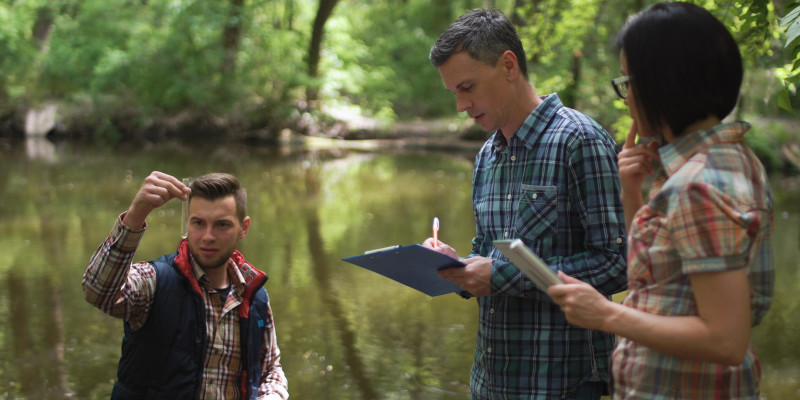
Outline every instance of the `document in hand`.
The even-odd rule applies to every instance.
[[[362,255],[347,257],[342,260],[380,274],[433,297],[453,292],[457,293],[461,291],[460,287],[453,282],[440,278],[436,271],[449,268],[463,267],[466,265],[458,260],[419,245],[397,246],[368,252]]]
[[[545,291],[552,285],[563,283],[559,277],[535,254],[519,239],[511,240],[497,240],[493,241],[493,245],[505,255],[507,256],[509,260],[531,279],[540,290]]]

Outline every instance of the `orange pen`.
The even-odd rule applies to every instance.
[[[438,245],[438,237],[439,225],[439,221],[438,217],[434,217],[433,222],[433,247],[437,247]]]

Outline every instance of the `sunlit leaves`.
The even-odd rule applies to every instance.
[[[800,79],[800,3],[795,3],[793,11],[791,11],[779,21],[780,26],[786,28],[786,41],[785,46],[790,55],[789,62],[786,67],[778,70],[784,74],[785,88],[779,93],[778,100],[778,105],[785,110],[791,110],[793,107],[791,97],[797,98],[797,86]]]
[[[786,48],[796,44],[795,42],[800,36],[800,7],[797,7],[789,13],[784,17],[779,20],[779,25],[783,27],[787,27],[786,30],[787,37],[786,42]]]

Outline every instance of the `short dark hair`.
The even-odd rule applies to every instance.
[[[215,200],[230,196],[234,196],[236,207],[237,216],[240,222],[243,221],[247,214],[247,197],[245,188],[242,187],[238,179],[232,175],[225,173],[211,173],[199,177],[193,180],[189,186],[191,190],[188,200],[190,201],[194,196],[209,200]]]
[[[461,16],[442,33],[432,47],[429,58],[434,67],[440,67],[454,54],[465,51],[473,58],[484,63],[494,66],[499,58],[506,50],[510,50],[516,55],[520,70],[524,78],[528,81],[527,66],[527,61],[521,41],[513,25],[502,12],[496,9],[474,9]]]
[[[722,120],[732,111],[737,102],[743,75],[743,67],[738,45],[726,27],[708,11],[694,4],[675,2],[667,2],[654,5],[633,16],[619,32],[616,45],[625,52],[628,68],[627,73],[632,77],[631,86],[637,105],[651,128],[657,128],[666,124],[676,136],[681,135],[690,124],[713,115]]]

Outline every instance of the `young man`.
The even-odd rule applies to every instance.
[[[248,399],[269,400],[288,399],[287,382],[280,363],[280,356],[267,291],[262,287],[268,277],[246,261],[237,248],[238,242],[245,237],[250,224],[246,211],[246,192],[235,177],[227,174],[209,174],[196,179],[188,187],[172,176],[156,171],[148,176],[126,212],[119,217],[110,235],[94,254],[83,278],[85,300],[109,315],[123,319],[125,331],[117,380],[111,399]],[[145,220],[149,213],[174,198],[189,201],[189,220],[188,237],[180,242],[176,253],[163,256],[153,261],[130,264],[146,227]]]
[[[440,36],[430,52],[430,60],[441,74],[445,88],[455,94],[458,112],[465,112],[486,130],[495,132],[477,155],[473,180],[473,206],[477,224],[477,234],[465,268],[443,270],[439,276],[457,283],[470,294],[479,298],[479,327],[471,381],[472,399],[517,399],[562,398],[597,399],[607,390],[609,354],[613,346],[614,336],[602,332],[582,329],[568,324],[560,309],[493,246],[493,240],[519,238],[555,270],[564,271],[594,286],[607,296],[626,289],[625,228],[617,166],[617,146],[607,132],[594,121],[577,111],[564,107],[556,94],[539,98],[528,80],[525,54],[515,29],[505,16],[497,10],[473,10],[459,18]],[[457,257],[453,248],[441,243],[435,250]]]

